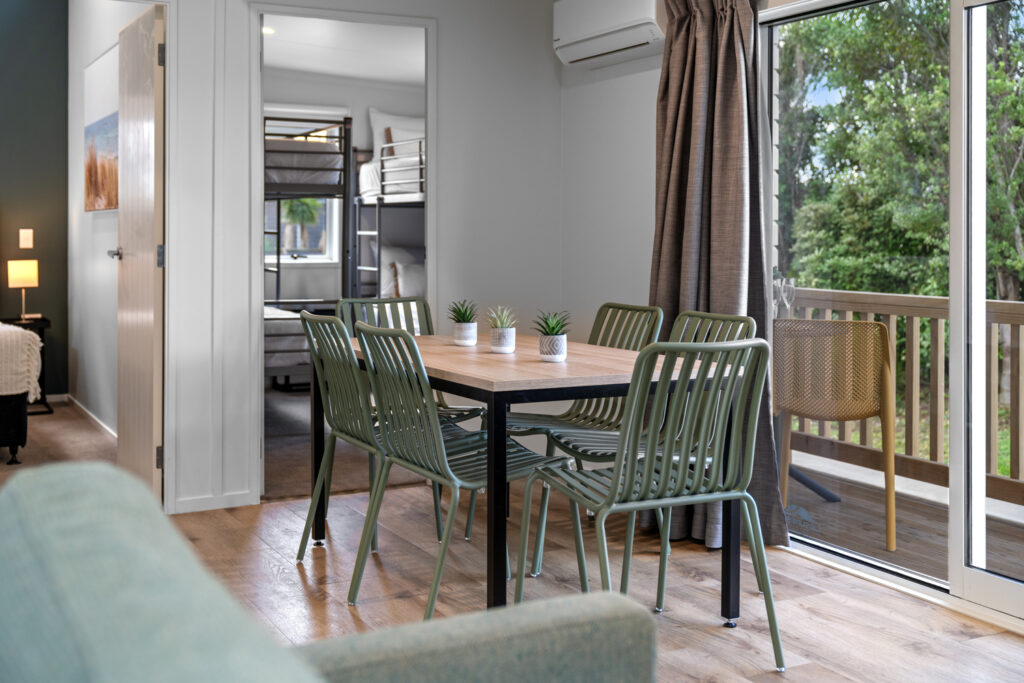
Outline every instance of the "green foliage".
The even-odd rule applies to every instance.
[[[539,311],[538,315],[534,320],[534,330],[543,336],[554,336],[564,334],[568,331],[569,313],[565,311],[559,312],[549,312]]]
[[[488,310],[488,322],[490,327],[495,329],[510,328],[514,327],[517,321],[510,307],[496,306]]]
[[[323,208],[321,200],[314,198],[300,198],[282,201],[282,208],[284,217],[288,222],[302,226],[308,225],[316,223]]]
[[[450,304],[448,308],[448,316],[451,321],[455,323],[471,323],[475,321],[477,313],[477,305],[472,301],[464,298],[463,300],[455,301]]]

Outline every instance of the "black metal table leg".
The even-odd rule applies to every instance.
[[[311,400],[310,408],[311,420],[310,426],[311,432],[311,496],[315,486],[317,477],[321,466],[325,444],[323,403],[319,383],[314,376],[311,382],[310,394]],[[314,546],[322,546],[326,535],[326,516],[327,502],[330,492],[325,485],[322,495],[321,503],[317,506],[312,529],[312,537],[314,541]]]
[[[487,536],[487,607],[497,607],[506,605],[507,585],[505,573],[506,531],[507,502],[504,493],[507,479],[506,446],[505,442],[507,421],[506,416],[509,405],[508,399],[499,393],[488,396],[487,405],[488,456]]]
[[[741,514],[740,501],[735,499],[723,501],[722,575],[721,598],[721,615],[727,620],[724,626],[735,627],[734,619],[738,618],[740,614],[739,590],[740,568],[740,529]]]

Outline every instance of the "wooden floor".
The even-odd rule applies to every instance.
[[[946,581],[948,574],[947,555],[948,511],[947,505],[897,493],[896,510],[897,549],[893,552],[886,551],[884,545],[884,510],[883,489],[808,471],[814,479],[841,497],[841,502],[829,503],[794,481],[790,481],[787,517],[791,531]],[[1024,526],[989,517],[987,528],[988,567],[993,571],[1024,581]]]
[[[308,500],[277,501],[257,506],[180,515],[173,518],[206,563],[241,601],[283,642],[298,643],[417,621],[422,617],[429,580],[438,545],[434,536],[429,487],[418,485],[388,489],[381,516],[380,552],[368,562],[358,606],[347,606],[346,594],[367,501],[366,494],[334,495],[328,515],[328,546],[312,549],[303,565],[293,561]],[[778,549],[768,550],[788,668],[783,677],[790,680],[927,681],[1021,680],[1024,663],[1024,638],[920,600],[822,566]],[[718,614],[720,554],[686,542],[673,545],[665,613],[655,616],[658,626],[658,668],[660,680],[770,680],[776,676],[763,603],[757,592],[748,556],[744,551],[742,616],[737,629],[725,629]],[[472,541],[453,540],[436,613],[440,617],[481,609],[485,597],[483,514]],[[579,591],[567,504],[553,495],[543,575],[527,582],[527,601]],[[629,596],[653,607],[657,570],[657,541],[653,535],[639,533]],[[623,519],[609,523],[614,577],[619,575]],[[520,489],[513,486],[509,535],[514,559],[521,502]],[[592,578],[598,576],[593,528],[584,525]],[[463,501],[456,528],[464,524],[466,505]]]

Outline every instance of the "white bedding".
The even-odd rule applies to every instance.
[[[17,326],[0,323],[0,395],[16,395],[28,392],[28,401],[36,401],[41,395],[39,381],[42,343],[38,335],[31,331]]]
[[[398,197],[392,197],[392,195],[402,195],[402,201],[423,201],[423,194],[420,190],[419,175],[419,160],[414,158],[386,159],[384,163],[387,170],[389,181],[408,181],[388,185],[384,192],[389,200],[398,201]],[[361,165],[359,173],[359,182],[360,194],[364,200],[375,200],[381,193],[381,176],[379,162],[371,161]]]
[[[265,143],[265,165],[277,167],[297,167],[332,169],[323,171],[286,168],[265,168],[265,183],[313,184],[338,185],[340,181],[340,170],[342,166],[342,158],[337,144],[332,142],[315,142],[295,140],[267,139]]]
[[[309,365],[308,347],[299,313],[269,306],[264,306],[264,335],[273,335],[286,334],[290,336],[265,336],[265,353],[265,365],[268,377],[277,374],[285,374],[280,369]]]

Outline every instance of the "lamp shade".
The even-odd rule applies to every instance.
[[[8,287],[13,289],[18,288],[31,288],[38,287],[38,261],[34,259],[27,260],[8,260]]]

